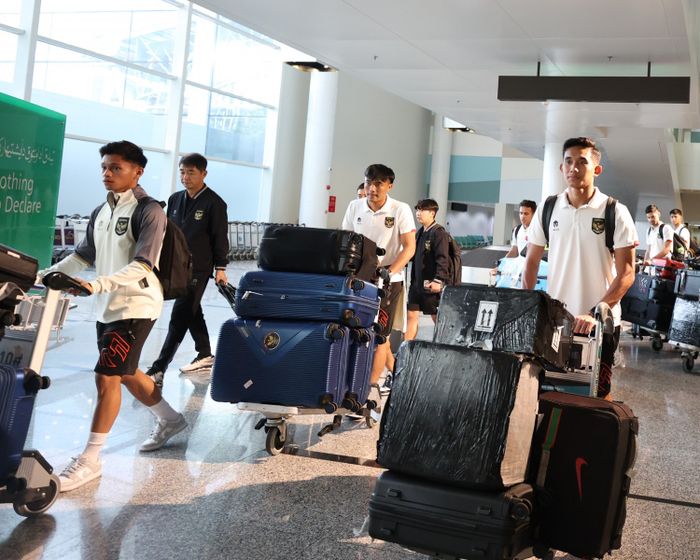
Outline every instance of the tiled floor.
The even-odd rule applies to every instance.
[[[370,539],[363,528],[369,496],[380,469],[299,455],[269,456],[264,449],[264,432],[253,430],[259,416],[210,399],[208,377],[178,374],[178,366],[190,361],[194,354],[191,339],[186,338],[165,381],[165,397],[186,416],[191,427],[161,450],[146,455],[137,449],[152,427],[151,414],[125,392],[121,412],[103,454],[104,466],[102,478],[75,491],[63,494],[46,515],[32,520],[16,516],[10,504],[0,505],[0,559],[95,559],[130,558],[338,559],[413,559],[422,557],[398,546]],[[630,499],[623,548],[613,554],[616,559],[700,559],[700,437],[700,376],[683,373],[679,355],[669,347],[656,354],[648,344],[624,335],[622,345],[626,366],[616,372],[615,397],[630,404],[640,419],[639,451],[631,493],[663,500]],[[52,341],[43,372],[52,378],[52,387],[39,395],[27,446],[37,447],[57,470],[82,449],[87,438],[95,392],[91,374],[96,356],[90,299],[79,299],[77,308],[71,310],[59,345]],[[341,429],[319,439],[316,432],[331,419],[327,416],[296,417],[290,424],[291,441],[300,449],[373,460],[378,430],[345,420]],[[205,312],[213,342],[223,321],[233,313],[211,284],[205,296]],[[167,322],[159,321],[143,351],[142,367],[155,357],[166,332]],[[252,263],[235,263],[228,267],[233,284]],[[430,336],[430,321],[422,322],[421,336]]]

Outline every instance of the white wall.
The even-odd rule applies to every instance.
[[[364,178],[363,173],[368,164],[383,163],[394,170],[397,178],[389,195],[412,206],[427,195],[426,170],[432,115],[429,111],[389,93],[379,90],[370,84],[341,72],[339,77],[330,193],[336,196],[336,213],[328,215],[328,228],[339,227],[348,204],[356,195],[356,187]]]
[[[455,236],[478,235],[491,236],[493,231],[494,209],[492,206],[482,206],[474,204],[468,204],[468,212],[462,212],[448,211],[447,216],[447,223],[451,235]]]
[[[518,204],[525,199],[534,201],[539,205],[542,195],[543,161],[529,157],[502,157],[500,197],[500,203]]]

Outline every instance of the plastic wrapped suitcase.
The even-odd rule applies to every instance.
[[[216,355],[212,373],[211,394],[215,401],[236,403],[246,402],[318,408],[322,408],[331,413],[339,407],[347,391],[347,376],[349,329],[338,324],[325,322],[230,319],[223,324],[219,336]]]
[[[566,350],[571,339],[574,319],[561,302],[540,291],[496,288],[473,284],[464,284],[460,286],[446,286],[441,298],[433,340],[440,343],[467,346],[482,346],[487,349],[528,354],[538,357],[558,367],[564,367],[567,361]]]
[[[700,300],[694,299],[687,299],[683,297],[677,297],[673,310],[672,319],[668,333],[669,342],[691,350],[700,350]]]
[[[498,490],[525,481],[532,437],[535,427],[541,366],[531,359],[523,356],[413,340],[403,344],[399,352],[395,378],[381,420],[377,460],[380,465],[405,474],[476,489]]]
[[[540,412],[543,416],[533,441],[533,468],[540,507],[538,512],[539,526],[536,538],[540,544],[584,558],[599,557],[621,547],[621,538],[626,515],[626,500],[631,483],[630,475],[635,459],[638,421],[631,409],[622,403],[596,398],[548,391],[540,396]]]
[[[691,270],[689,269],[680,271],[677,276],[674,288],[675,293],[689,299],[696,299],[700,298],[700,270]]]
[[[241,278],[236,293],[235,309],[238,316],[244,318],[258,318],[297,319],[339,322],[352,327],[370,327],[378,314],[380,300],[379,296],[380,292],[374,284],[355,278],[341,276],[267,271],[261,270],[248,272]]]
[[[531,521],[534,503],[532,485],[518,484],[503,492],[481,492],[448,486],[387,471],[379,476],[369,504],[369,533],[372,537],[396,543],[419,552],[433,556],[488,560],[510,560],[517,557],[531,556],[528,551],[532,544],[533,527]]]
[[[290,226],[269,226],[265,231],[260,243],[258,255],[258,267],[267,270],[337,275],[352,275],[364,280],[375,281],[378,264],[378,250],[375,243],[362,235],[351,231]]]

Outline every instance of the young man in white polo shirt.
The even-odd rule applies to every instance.
[[[568,139],[563,146],[563,162],[560,167],[567,186],[566,190],[557,196],[552,211],[549,227],[548,294],[564,303],[575,318],[574,332],[588,335],[595,325],[593,310],[599,302],[606,302],[612,309],[615,326],[614,335],[604,335],[603,341],[598,396],[610,399],[613,357],[619,341],[621,317],[620,301],[634,281],[634,251],[637,241],[635,224],[627,208],[622,203],[616,202],[613,244],[614,258],[607,246],[605,232],[612,224],[607,224],[605,218],[608,196],[600,192],[594,184],[594,180],[603,170],[600,161],[600,153],[593,140],[583,137]],[[528,232],[529,240],[522,285],[526,289],[535,288],[538,266],[547,243],[542,218],[544,204],[540,204]]]
[[[511,248],[504,258],[514,258],[520,255],[525,256],[528,239],[527,232],[535,212],[537,208],[537,204],[533,201],[529,200],[522,200],[519,206],[519,218],[521,223],[513,229],[511,244]]]
[[[381,334],[387,337],[387,341],[377,347],[373,361],[371,384],[377,384],[386,364],[393,370],[393,359],[388,338],[391,332],[398,305],[402,299],[404,282],[404,269],[415,253],[415,225],[412,212],[408,204],[393,199],[387,195],[392,188],[395,177],[393,170],[382,164],[371,164],[365,171],[365,182],[366,198],[356,199],[350,202],[343,219],[342,228],[363,234],[376,243],[377,247],[384,249],[385,255],[379,257],[379,265],[388,268],[390,275],[390,284],[385,287],[387,294],[382,300],[379,317],[382,328]]]
[[[662,259],[671,258],[673,242],[673,228],[667,224],[661,223],[660,216],[661,214],[659,209],[656,205],[652,204],[646,207],[645,211],[650,227],[647,231],[647,246],[644,259],[644,265],[651,265],[654,259]]]

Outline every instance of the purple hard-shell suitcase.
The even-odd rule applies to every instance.
[[[212,375],[211,392],[213,400],[221,402],[247,402],[323,409],[330,414],[340,407],[347,390],[348,349],[350,340],[349,329],[336,323],[313,321],[289,321],[258,319],[230,319],[223,324],[220,332]]]
[[[350,336],[349,360],[348,369],[348,389],[344,403],[345,408],[358,412],[366,402],[369,393],[371,373],[375,349],[380,340],[385,340],[374,332],[374,328],[366,329],[350,329]]]
[[[7,477],[13,475],[20,463],[30,423],[36,395],[39,390],[49,384],[47,380],[30,371],[5,365],[0,365],[0,486]]]
[[[370,327],[375,320],[379,307],[381,291],[375,285],[359,279],[341,276],[259,270],[248,272],[241,278],[236,294],[235,310],[238,316],[244,318],[266,318],[311,320],[339,322],[352,327]]]

